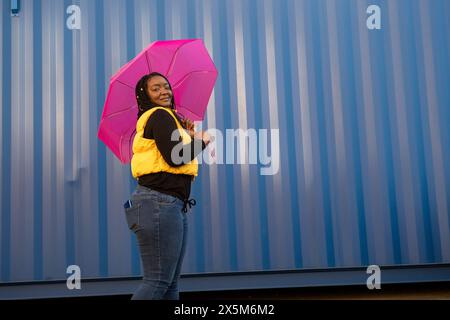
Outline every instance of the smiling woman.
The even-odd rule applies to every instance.
[[[152,73],[142,77],[137,84],[135,90],[139,110],[135,136],[133,143],[133,156],[131,162],[132,176],[138,180],[138,186],[131,198],[124,207],[129,228],[135,233],[138,241],[144,272],[144,280],[132,299],[178,299],[178,282],[187,240],[187,221],[186,214],[189,208],[196,203],[194,199],[189,199],[191,183],[198,172],[198,163],[195,157],[209,144],[209,136],[203,132],[189,132],[177,114],[171,86],[168,80],[160,73]],[[178,133],[179,140],[172,140],[173,132]],[[179,152],[175,147],[181,143],[182,147]],[[183,161],[175,161],[175,157]]]

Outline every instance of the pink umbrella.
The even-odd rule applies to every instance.
[[[207,105],[218,74],[214,64],[201,39],[187,39],[182,40],[156,41],[152,43],[132,60],[126,64],[111,78],[108,92],[98,130],[98,138],[104,142],[120,160],[123,164],[130,162],[132,155],[132,144],[135,133],[138,109],[135,94],[135,87],[139,79],[144,75],[153,72],[159,72],[167,77],[172,87],[176,105],[176,112],[192,121],[203,120]]]

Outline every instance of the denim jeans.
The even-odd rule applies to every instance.
[[[186,214],[182,212],[183,201],[175,197],[138,185],[131,197],[131,207],[124,209],[128,226],[136,234],[143,270],[143,281],[132,297],[133,300],[152,299],[158,299],[179,300],[179,293],[178,282],[186,248],[187,236],[187,219]]]

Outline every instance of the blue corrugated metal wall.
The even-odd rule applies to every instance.
[[[135,239],[126,226],[121,206],[135,186],[128,166],[121,165],[95,136],[110,78],[118,69],[152,41],[159,39],[203,38],[220,72],[203,127],[232,128],[280,129],[280,171],[274,176],[260,176],[261,165],[202,165],[200,175],[193,187],[193,196],[199,201],[190,217],[189,245],[183,271],[189,273],[340,267],[347,266],[417,264],[450,262],[450,167],[450,1],[442,0],[248,0],[244,1],[176,0],[167,1],[135,0],[22,0],[19,17],[11,17],[9,0],[0,1],[1,20],[0,63],[1,168],[0,205],[0,282],[65,278],[67,265],[78,264],[84,278],[139,275],[141,271]],[[367,8],[373,3],[381,8],[381,31],[366,28]],[[66,27],[67,9],[73,3],[81,8],[81,30],[70,30]]]

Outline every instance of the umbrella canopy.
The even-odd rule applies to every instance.
[[[217,77],[217,70],[201,39],[188,39],[182,40],[157,41],[152,43],[133,59],[123,66],[111,79],[98,131],[98,138],[104,142],[119,159],[123,163],[130,162],[132,155],[132,144],[135,133],[138,109],[135,94],[135,86],[141,77],[152,72],[157,72],[166,76],[170,83],[173,91],[176,112],[182,116],[192,121],[203,120],[207,105]]]

